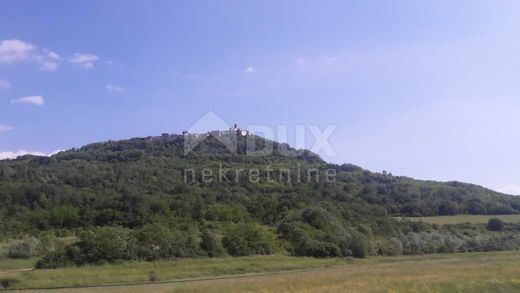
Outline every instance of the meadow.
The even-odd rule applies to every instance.
[[[47,270],[13,273],[11,277],[18,277],[20,282],[15,287],[63,286],[70,285],[149,281],[149,272],[153,270],[157,278],[156,283],[126,286],[49,290],[32,290],[28,292],[141,292],[145,291],[154,292],[516,292],[520,291],[520,252],[516,251],[490,252],[388,257],[373,257],[365,259],[322,259],[296,258],[285,256],[260,256],[239,258],[236,262],[232,258],[216,259],[208,259],[115,265],[109,265],[98,268],[76,268],[60,270]],[[207,280],[192,280],[181,282],[161,283],[168,280],[197,277],[227,275],[239,274],[241,275]],[[245,273],[272,271],[285,271],[274,274],[247,274]],[[286,271],[313,267],[316,269],[306,271]]]
[[[421,221],[426,223],[443,225],[446,224],[457,224],[461,223],[482,224],[486,224],[490,218],[498,218],[507,223],[516,223],[520,222],[520,214],[515,214],[511,215],[464,215],[442,216],[413,217],[398,217],[401,219],[406,219],[414,221]]]
[[[352,263],[353,259],[330,258],[292,257],[283,255],[271,255],[267,256],[227,257],[214,258],[182,259],[167,261],[148,262],[144,261],[118,264],[110,264],[99,266],[89,266],[58,269],[48,269],[17,272],[8,272],[8,270],[19,269],[19,264],[9,260],[0,260],[0,268],[3,262],[8,262],[3,265],[3,273],[0,269],[0,283],[11,282],[9,288],[45,288],[75,286],[85,286],[128,283],[140,283],[154,281],[163,281],[194,278],[267,272],[287,271],[303,269],[339,266]]]
[[[27,259],[0,259],[0,273],[11,270],[16,270],[23,269],[32,268],[37,261],[39,259],[35,258],[31,258]]]

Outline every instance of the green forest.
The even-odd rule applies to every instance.
[[[392,255],[514,249],[520,248],[520,224],[504,223],[496,219],[485,225],[470,224],[438,225],[400,219],[396,217],[468,214],[481,215],[520,214],[520,198],[499,193],[476,185],[457,182],[422,181],[394,175],[387,172],[375,173],[350,164],[329,164],[310,151],[293,149],[287,145],[269,141],[257,136],[237,137],[237,152],[231,152],[216,139],[209,136],[187,155],[184,151],[185,135],[164,135],[160,137],[150,137],[97,143],[59,153],[50,157],[26,156],[0,162],[0,257],[18,258],[39,256],[38,268],[48,268],[92,264],[114,263],[129,260],[151,260],[196,257],[237,256],[282,253],[299,256],[330,257],[365,257],[369,255]],[[273,143],[275,151],[263,156],[247,156],[247,146],[252,140],[257,150]],[[208,180],[208,174],[217,174],[225,171],[223,180]],[[241,175],[252,169],[258,170],[255,180]],[[333,170],[334,180],[324,179]],[[301,170],[313,170],[309,174]]]

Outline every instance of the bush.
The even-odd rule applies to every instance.
[[[198,232],[193,230],[172,230],[165,226],[158,224],[152,224],[141,228],[135,235],[137,242],[138,258],[148,260],[166,259],[176,257],[195,257],[200,255]]]
[[[19,280],[15,277],[9,276],[5,276],[7,277],[0,277],[0,289],[5,289],[11,287],[15,284],[19,282]]]
[[[170,229],[161,225],[153,224],[143,227],[135,233],[138,247],[137,252],[139,259],[152,260],[170,258],[174,256],[174,236]]]
[[[149,281],[151,282],[155,282],[159,281],[159,278],[156,272],[155,271],[151,271],[148,275],[149,277]]]
[[[55,251],[49,253],[36,263],[35,268],[38,269],[54,269],[58,268],[69,267],[82,264],[83,258],[80,249],[76,246],[68,246],[68,247]]]
[[[298,221],[290,222],[284,222],[278,226],[278,231],[283,239],[288,240],[292,247],[290,251],[292,254],[300,256],[325,257],[343,257],[347,256],[364,257],[370,254],[372,249],[368,237],[352,228],[346,227],[342,224],[341,220],[327,213],[320,209],[316,208],[314,209],[307,209],[292,219]],[[369,233],[371,228],[360,226]],[[300,221],[302,218],[305,222]]]
[[[363,258],[369,255],[370,255],[371,247],[369,240],[364,234],[358,232],[354,232],[352,236],[352,240],[349,244],[349,248],[350,248],[352,252],[352,256],[356,257],[357,258]]]
[[[490,218],[487,223],[486,228],[491,231],[502,231],[504,228],[504,223],[501,219],[497,218]]]
[[[206,252],[209,257],[215,257],[222,256],[226,253],[221,241],[215,234],[208,230],[204,230],[202,233],[201,238],[201,248]]]
[[[30,258],[39,255],[40,243],[38,239],[32,237],[28,238],[19,240],[15,240],[7,244],[5,248],[5,252],[9,258]]]
[[[330,242],[312,240],[305,242],[304,249],[304,255],[315,257],[336,257],[341,256],[341,252],[339,247],[335,244]]]
[[[73,261],[78,265],[89,264],[99,264],[119,262],[125,260],[137,259],[136,246],[136,242],[135,238],[131,236],[129,230],[116,227],[100,227],[84,232],[80,236],[80,241],[72,246],[77,246],[77,249],[67,251],[75,253]]]
[[[394,237],[389,238],[391,239],[385,239],[380,241],[378,245],[378,253],[382,255],[386,255],[391,256],[401,255],[403,252],[403,246],[400,240]]]
[[[273,235],[270,233],[263,227],[257,224],[239,224],[233,226],[227,230],[223,239],[222,242],[228,253],[233,256],[242,256],[260,254],[266,255],[272,253],[275,240]]]

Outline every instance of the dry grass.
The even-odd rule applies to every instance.
[[[17,272],[0,275],[0,280],[10,280],[11,284],[10,288],[47,288],[69,286],[84,286],[114,284],[138,283],[149,282],[152,276],[159,281],[241,274],[292,270],[310,268],[317,268],[344,265],[353,260],[335,258],[321,259],[306,257],[293,257],[281,255],[270,255],[272,256],[228,257],[218,258],[184,259],[169,261],[143,262],[133,262],[116,265],[112,265],[59,269],[36,270],[28,272]]]
[[[74,292],[178,292],[388,292],[520,292],[520,252],[492,252],[488,253],[474,253],[410,257],[376,258],[356,261],[352,264],[339,268],[326,268],[319,271],[286,273],[274,275],[168,284],[159,284],[121,287],[76,289]],[[67,292],[71,290],[56,290],[55,292]]]

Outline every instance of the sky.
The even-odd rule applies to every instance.
[[[520,1],[443,0],[341,1],[217,1],[68,1],[60,0],[48,1],[2,0],[0,4],[0,159],[29,152],[42,155],[100,141],[183,132],[210,111],[229,124],[237,123],[245,128],[271,127],[277,140],[295,141],[299,129],[305,128],[307,148],[313,148],[313,130],[332,130],[326,137],[332,151],[317,150],[328,162],[352,163],[374,171],[385,170],[394,174],[423,179],[470,182],[513,194],[520,193]]]

